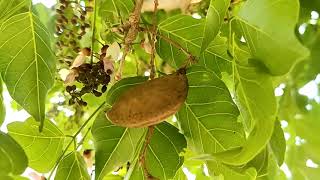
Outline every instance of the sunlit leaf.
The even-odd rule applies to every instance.
[[[234,148],[240,147],[244,141],[244,134],[242,124],[236,121],[239,114],[237,107],[234,103],[226,86],[216,75],[202,67],[198,66],[194,66],[188,70],[187,75],[189,83],[189,90],[187,99],[185,103],[178,113],[177,117],[183,132],[187,139],[189,148],[193,151],[202,154],[212,154]]]
[[[228,8],[230,4],[230,1],[228,0],[211,0],[210,3],[206,17],[205,24],[204,28],[203,39],[200,52],[203,52],[209,45],[216,36],[217,35],[222,24],[224,20],[224,17]]]
[[[5,119],[6,113],[5,104],[4,106],[4,101],[2,93],[3,88],[2,83],[2,81],[0,81],[0,128],[2,124]]]
[[[202,53],[200,53],[200,50],[203,39],[204,24],[204,20],[195,19],[190,16],[184,15],[178,15],[167,19],[163,21],[159,24],[159,31],[161,35],[158,41],[157,46],[157,52],[160,56],[163,59],[171,65],[172,67],[177,68],[181,67],[185,62],[188,57],[183,52],[177,45],[177,44],[199,59],[199,63],[203,65],[214,72],[218,75],[222,72],[231,70],[231,61],[227,55],[227,48],[226,39],[218,36],[209,44],[206,50]]]
[[[257,175],[257,173],[255,169],[254,168],[250,168],[246,170],[243,172],[239,172],[223,164],[218,161],[214,160],[207,162],[208,168],[211,176],[215,176],[222,175],[226,180],[230,179],[245,180],[255,180]]]
[[[4,81],[12,98],[15,100],[38,121],[43,122],[45,115],[45,101],[47,92],[52,86],[54,81],[55,67],[55,57],[50,47],[49,37],[50,37],[49,33],[36,16],[35,16],[30,12],[18,14],[5,21],[0,28],[0,70]]]
[[[54,165],[56,161],[62,152],[63,145],[64,143],[65,137],[61,131],[50,121],[46,120],[45,125],[41,133],[38,129],[39,123],[32,118],[28,118],[25,122],[13,122],[7,126],[9,133],[23,148],[26,153],[29,160],[29,166],[39,172],[48,172]]]
[[[250,52],[256,60],[261,61],[267,67],[271,74],[276,75],[281,75],[287,73],[297,61],[307,57],[309,54],[308,50],[300,44],[295,35],[294,32],[295,27],[298,20],[299,12],[299,0],[250,0],[245,3],[241,9],[236,19],[236,20],[241,28],[245,39],[250,49]]]
[[[16,141],[8,135],[0,131],[0,153],[1,151],[0,160],[0,178],[2,174],[3,175],[13,174],[18,175],[23,173],[24,171],[28,166],[28,160],[26,155],[24,151]]]
[[[250,133],[246,141],[241,148],[233,151],[224,152],[214,156],[217,157],[225,163],[233,165],[241,165],[246,163],[253,159],[256,155],[262,151],[272,136],[274,123],[276,119],[276,111],[277,106],[273,88],[271,76],[265,72],[263,68],[257,64],[253,64],[249,58],[248,52],[239,49],[235,54],[234,71],[234,77],[236,85],[236,89],[237,101],[239,102],[240,112],[246,126]]]
[[[118,23],[122,20],[124,22],[126,21],[132,11],[134,7],[134,1],[132,0],[102,0],[101,3],[99,13],[101,17],[102,17],[111,24]]]
[[[0,1],[0,10],[1,8],[0,15],[0,26],[2,22],[2,21],[7,19],[12,16],[20,12],[22,12],[27,11],[27,7],[31,2],[31,0],[4,0]]]
[[[71,152],[65,156],[59,164],[55,177],[56,180],[64,179],[65,180],[89,180],[91,179],[88,173],[86,165],[84,160],[82,156],[81,156],[79,152]]]

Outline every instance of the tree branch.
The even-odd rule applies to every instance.
[[[126,32],[127,30],[127,32],[124,39],[124,53],[120,63],[120,66],[116,75],[117,80],[121,79],[122,73],[124,67],[125,59],[128,53],[130,52],[133,41],[135,40],[137,35],[139,31],[139,26],[141,13],[141,9],[143,4],[143,0],[136,0],[136,2],[134,10],[130,15],[128,20],[124,25],[123,27]]]

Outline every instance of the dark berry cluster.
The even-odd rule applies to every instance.
[[[86,106],[88,104],[87,103],[83,101],[82,97],[84,94],[91,93],[95,95],[96,97],[100,97],[107,90],[107,86],[110,81],[110,76],[112,73],[112,71],[109,71],[105,72],[103,61],[99,61],[99,62],[91,64],[87,63],[83,64],[78,67],[73,68],[73,70],[77,71],[78,75],[75,79],[75,80],[80,83],[84,85],[83,86],[81,90],[77,90],[76,86],[75,85],[69,86],[66,87],[66,91],[71,95],[71,99],[69,100],[69,104],[72,105],[76,103],[80,105]]]
[[[70,66],[72,58],[65,58],[68,56],[74,57],[73,56],[80,51],[80,42],[79,42],[86,33],[90,27],[90,19],[88,14],[94,10],[91,6],[82,7],[77,1],[71,0],[59,0],[58,6],[56,10],[57,15],[56,26],[56,35],[58,36],[56,45],[59,50],[57,56],[61,58],[60,63],[66,63]],[[89,5],[90,5],[91,1],[88,1]]]

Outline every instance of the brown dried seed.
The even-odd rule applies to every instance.
[[[105,114],[114,124],[125,127],[145,127],[157,124],[163,121],[168,117],[176,113],[185,100],[187,96],[188,90],[188,81],[186,75],[184,71],[178,71],[176,73],[159,78],[151,80],[136,86],[128,90],[121,95],[113,105],[111,109]]]

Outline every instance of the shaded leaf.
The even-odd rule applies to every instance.
[[[178,113],[177,117],[184,135],[185,135],[188,141],[188,145],[191,150],[200,154],[212,154],[239,147],[244,143],[244,132],[241,123],[237,122],[237,118],[239,114],[237,107],[234,103],[226,86],[217,76],[204,68],[199,66],[195,66],[187,70],[187,75],[189,83],[189,90],[187,99],[185,103]]]
[[[56,180],[64,179],[65,180],[89,180],[91,179],[88,173],[86,165],[84,160],[80,153],[75,151],[68,154],[63,158],[59,164],[55,177]]]
[[[54,81],[55,67],[55,57],[51,50],[49,40],[50,35],[38,18],[31,13],[29,12],[16,15],[4,22],[0,29],[1,36],[0,37],[0,70],[4,81],[12,98],[16,101],[30,114],[38,121],[43,122],[45,115],[45,101],[48,90],[52,87]]]
[[[210,3],[207,13],[205,22],[203,35],[203,39],[200,52],[203,52],[209,45],[216,36],[218,33],[221,26],[224,21],[224,17],[228,8],[230,4],[230,1],[228,0],[211,0]]]
[[[249,168],[252,167],[256,169],[257,173],[257,178],[265,178],[268,174],[268,168],[269,156],[269,152],[266,147],[264,150],[259,153],[256,157],[246,164],[245,168]]]
[[[45,122],[45,127],[41,133],[38,129],[39,123],[32,118],[28,118],[25,122],[14,122],[8,125],[7,127],[10,135],[22,146],[26,153],[29,160],[29,166],[39,172],[47,172],[52,169],[56,161],[62,152],[65,137],[63,134],[51,121],[47,120]]]
[[[281,75],[287,73],[298,60],[301,60],[309,55],[309,51],[304,47],[300,43],[295,36],[294,31],[299,15],[299,1],[297,0],[254,0],[250,0],[245,3],[241,9],[236,19],[240,26],[244,36],[250,49],[250,52],[256,60],[261,61],[267,67],[271,74],[276,75]]]
[[[18,175],[23,173],[26,168],[28,167],[28,159],[24,151],[20,146],[13,138],[6,134],[0,131],[0,150],[1,154],[0,159],[0,178],[2,174],[4,176],[10,174]]]
[[[146,164],[148,171],[151,175],[160,179],[170,179],[174,178],[177,172],[183,164],[184,158],[180,154],[187,145],[186,141],[183,135],[179,133],[178,129],[172,125],[164,121],[163,123],[156,125],[152,137],[150,144],[148,146],[146,157]],[[144,179],[144,175],[140,163],[136,160],[134,163],[132,168],[126,177],[132,179]]]
[[[279,166],[280,166],[283,164],[285,156],[286,148],[286,141],[285,139],[283,130],[282,130],[280,122],[277,119],[275,122],[273,133],[269,143],[272,151],[275,156],[276,159]]]
[[[127,162],[133,160],[137,146],[139,142],[145,133],[145,130],[141,128],[125,128],[116,126],[111,123],[106,117],[104,112],[101,112],[97,117],[92,127],[92,134],[94,139],[94,143],[96,151],[95,155],[96,163],[96,179],[103,179],[104,176],[114,170],[115,170]]]
[[[249,55],[248,52],[239,49],[235,52],[234,77],[236,85],[236,94],[240,109],[241,115],[247,128],[250,133],[246,141],[243,145],[241,149],[220,153],[220,155],[214,155],[225,163],[233,165],[241,165],[246,163],[253,159],[256,155],[262,151],[271,138],[273,131],[274,122],[276,118],[277,105],[272,84],[272,80],[270,75],[264,72],[264,69],[256,64],[252,64],[250,59],[248,59]],[[251,61],[255,62],[257,61],[253,60]]]

